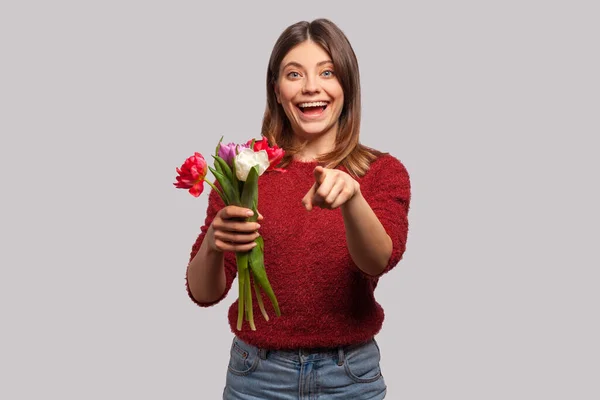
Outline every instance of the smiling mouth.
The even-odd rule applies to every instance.
[[[320,101],[315,102],[306,102],[297,104],[298,109],[305,115],[318,115],[322,113],[328,106],[328,102]]]

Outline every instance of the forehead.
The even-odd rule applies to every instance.
[[[297,45],[288,51],[288,52],[284,57],[281,63],[281,68],[284,68],[288,63],[292,62],[300,64],[303,66],[308,67],[313,66],[324,61],[331,61],[331,56],[319,45],[312,41],[308,40]]]

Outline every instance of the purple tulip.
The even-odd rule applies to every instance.
[[[233,161],[236,155],[236,145],[238,152],[245,148],[247,148],[250,146],[237,144],[233,143],[225,144],[220,143],[219,145],[218,156],[224,160],[227,164],[231,166],[233,165]]]

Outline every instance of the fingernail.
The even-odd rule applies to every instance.
[[[254,214],[254,212],[250,210],[246,212],[247,216],[253,216]]]
[[[256,229],[258,229],[262,226],[261,225],[257,223],[256,225]]]

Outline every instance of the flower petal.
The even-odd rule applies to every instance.
[[[189,189],[190,193],[196,197],[203,191],[203,182],[208,170],[206,161],[200,153],[196,152],[192,156],[188,157],[184,162],[181,167],[175,169],[178,174],[176,177],[175,187],[185,189]]]

